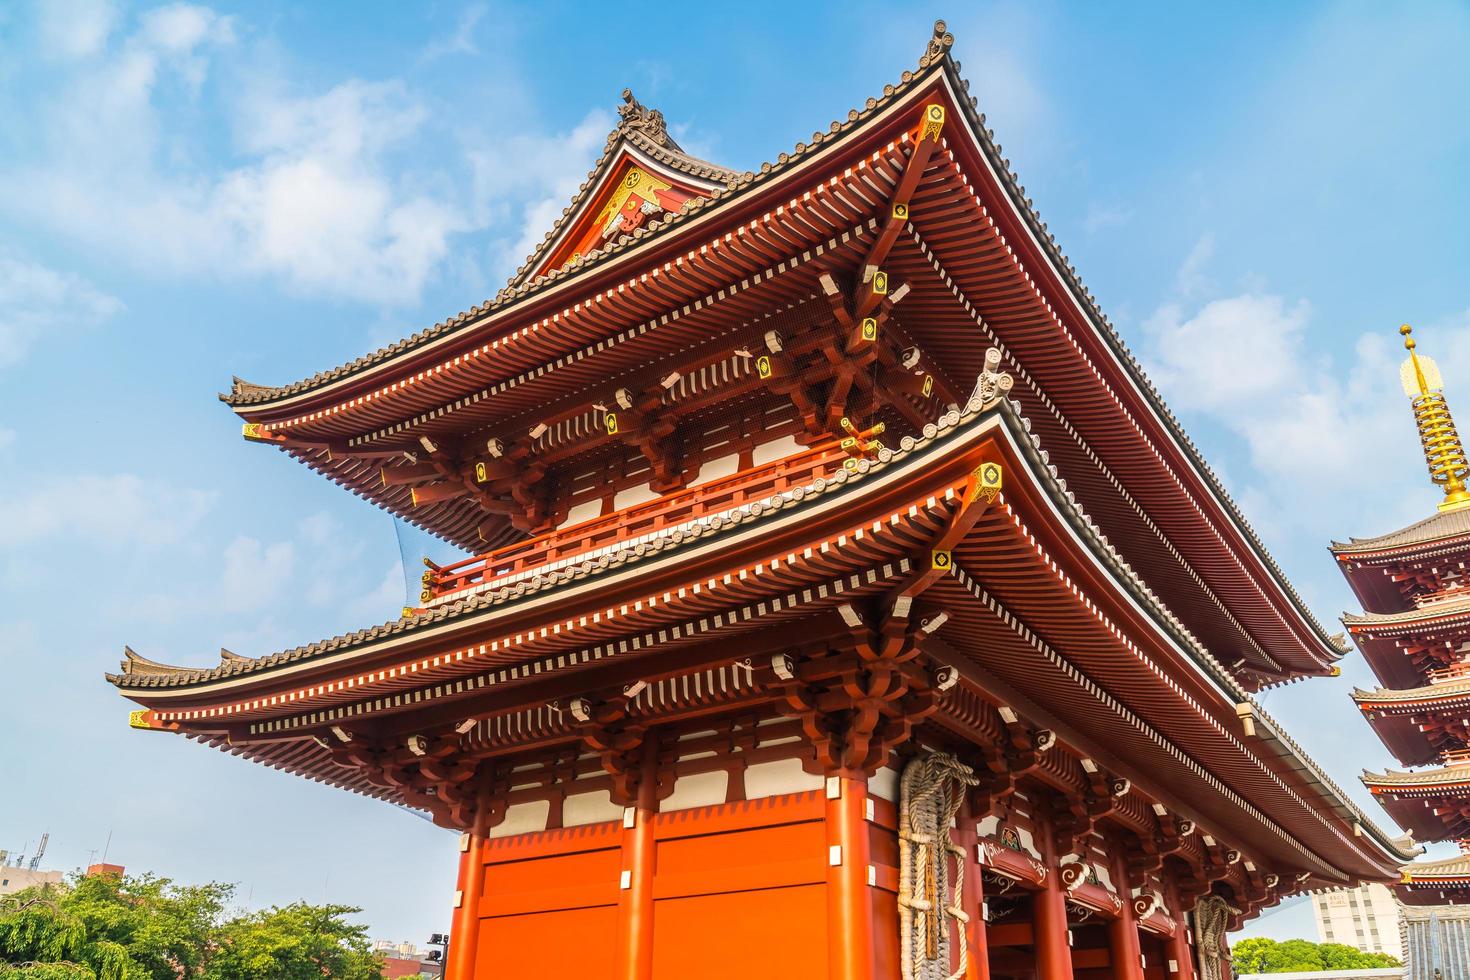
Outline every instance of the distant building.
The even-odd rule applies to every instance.
[[[374,951],[384,956],[383,977],[387,980],[421,977],[437,978],[442,976],[442,963],[428,960],[429,952],[419,950],[415,944],[408,942],[396,942],[385,940],[377,940],[374,944]]]
[[[1313,897],[1313,907],[1320,941],[1351,946],[1363,952],[1384,953],[1402,960],[1403,952],[1399,926],[1399,905],[1388,888],[1380,884],[1375,883],[1350,889],[1339,889],[1317,893]]]
[[[49,884],[60,884],[64,877],[63,872],[46,870],[31,870],[22,867],[0,866],[0,896],[11,894],[36,885]]]

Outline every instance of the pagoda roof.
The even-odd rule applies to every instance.
[[[1470,837],[1470,820],[1463,812],[1465,806],[1470,805],[1470,762],[1459,762],[1445,766],[1409,772],[1389,769],[1381,773],[1365,771],[1360,779],[1395,821],[1421,841],[1439,841]]]
[[[787,211],[793,227],[826,229],[834,203],[814,203],[819,192],[852,193],[818,168],[850,163],[859,137],[886,138],[897,131],[896,112],[928,95],[953,101],[969,140],[949,140],[948,157],[974,203],[976,228],[1007,229],[1000,257],[1035,247],[1037,267],[1055,271],[1068,317],[1076,313],[1082,332],[1042,338],[1037,323],[996,313],[1008,346],[1032,349],[1056,378],[1025,379],[1033,397],[1053,404],[1091,397],[1079,386],[1097,385],[1096,411],[1121,412],[1123,418],[1097,446],[1054,447],[1099,470],[1094,492],[1120,495],[1105,517],[1140,528],[1139,534],[1117,535],[1167,571],[1149,572],[1179,613],[1216,631],[1210,642],[1259,683],[1274,683],[1304,674],[1326,674],[1345,649],[1312,615],[1101,311],[1039,216],[977,111],[941,26],[915,72],[904,72],[901,82],[757,170],[730,176],[723,185],[559,268],[533,275],[543,248],[495,298],[366,357],[279,388],[239,382],[222,398],[248,421],[294,435],[319,448],[287,450],[330,478],[418,526],[470,550],[482,545],[474,535],[483,515],[469,502],[450,501],[415,509],[405,487],[381,487],[376,468],[334,458],[328,443],[350,430],[340,421],[359,411],[370,421],[369,433],[348,436],[359,443],[429,433],[453,411],[470,415],[517,384],[525,404],[535,404],[534,379],[549,376],[552,357],[530,360],[554,337],[592,337],[589,310],[610,323],[607,309],[624,305],[624,286],[648,279],[649,265],[679,259],[695,266],[727,243],[756,241],[756,227],[713,224]],[[954,280],[980,268],[970,259],[947,271],[916,233],[914,242],[900,241],[917,268],[940,276],[955,292],[947,298],[984,333],[991,331]],[[630,147],[653,153],[643,134],[620,125],[610,148],[548,242],[584,209],[617,156]],[[686,313],[746,287],[750,297],[772,295],[768,271],[751,264],[732,273],[749,277],[717,293],[680,296]],[[1028,271],[1021,288],[1002,299],[1007,311],[1034,302],[1036,315],[1063,323]],[[1006,214],[987,212],[959,166],[962,159],[980,182],[996,182]],[[857,262],[852,228],[813,248]],[[944,356],[963,359],[976,347],[973,339],[945,337]],[[521,364],[527,373],[490,383],[489,365]],[[582,348],[567,345],[553,366],[578,363]],[[454,382],[454,371],[473,361],[468,382]],[[646,329],[630,318],[623,334],[636,337]],[[1072,431],[1076,420],[1059,418],[1046,424]],[[882,152],[902,154],[906,145],[900,137]],[[722,232],[706,242],[698,229]],[[785,276],[800,261],[780,263]],[[727,267],[738,253],[724,250]]]
[[[1470,697],[1470,677],[1407,689],[1380,688],[1372,690],[1356,688],[1351,696],[1359,705],[1379,709],[1385,709],[1401,706],[1408,711],[1427,703],[1442,701],[1457,702]]]
[[[1470,707],[1470,677],[1407,689],[1379,688],[1375,690],[1354,689],[1352,697],[1387,747],[1402,764],[1413,766],[1427,765],[1437,760],[1441,747],[1435,737],[1421,727],[1420,720],[1425,715],[1447,714],[1462,718]]]
[[[1407,583],[1401,581],[1404,566],[1418,566],[1418,587],[1434,587],[1434,580],[1443,571],[1446,557],[1462,564],[1470,554],[1470,509],[1460,508],[1439,512],[1399,530],[1375,537],[1351,538],[1346,542],[1332,542],[1330,548],[1351,588],[1364,608],[1385,612],[1409,610],[1414,601],[1407,592]]]
[[[1365,770],[1361,780],[1371,789],[1378,788],[1393,791],[1404,789],[1410,790],[1418,788],[1435,789],[1454,786],[1470,788],[1470,761],[1452,765],[1412,771],[1387,770],[1377,773]]]
[[[1401,902],[1413,906],[1421,906],[1441,904],[1460,904],[1470,886],[1470,855],[1462,853],[1445,859],[1413,862],[1401,868],[1401,882],[1393,888]]]
[[[1385,690],[1413,691],[1427,684],[1429,669],[1439,664],[1425,662],[1422,654],[1417,662],[1414,655],[1403,645],[1438,646],[1464,632],[1470,632],[1470,595],[1441,600],[1395,612],[1372,612],[1343,615],[1342,621]]]
[[[1463,617],[1470,616],[1470,594],[1429,602],[1403,611],[1385,612],[1344,613],[1342,621],[1352,633],[1367,632],[1401,633],[1407,630],[1456,621]]]
[[[150,707],[160,719],[224,747],[371,795],[385,795],[312,758],[315,743],[280,739],[356,715],[353,705],[382,692],[386,712],[412,709],[426,683],[450,698],[470,693],[465,672],[491,665],[511,682],[584,664],[570,653],[538,654],[533,644],[557,643],[562,651],[577,651],[577,603],[625,604],[655,645],[681,635],[655,616],[676,615],[686,580],[743,583],[748,574],[717,570],[785,546],[779,534],[806,536],[838,519],[872,521],[840,536],[841,544],[754,565],[812,595],[811,575],[886,563],[883,572],[849,576],[857,593],[905,573],[892,549],[924,546],[906,520],[942,527],[950,499],[916,482],[947,480],[975,465],[973,454],[1004,446],[1005,492],[974,535],[955,546],[955,573],[937,584],[935,598],[954,613],[954,657],[976,659],[1003,684],[1046,683],[1039,704],[1068,704],[1085,696],[1117,722],[1115,751],[1131,752],[1158,773],[1172,766],[1208,794],[1210,813],[1241,831],[1270,831],[1261,846],[1328,881],[1388,874],[1413,853],[1366,817],[1147,587],[1081,509],[1012,402],[971,403],[941,418],[932,431],[789,496],[752,504],[701,531],[673,528],[610,555],[567,563],[541,576],[380,627],[254,661],[162,678],[155,674],[109,676],[124,695]],[[791,615],[781,601],[761,600],[757,612],[728,616],[707,596],[697,596],[702,622],[731,623],[747,615]],[[1056,539],[1087,565],[1065,573],[1037,534]],[[508,629],[523,630],[497,651],[482,639]],[[1079,582],[1106,599],[1116,623],[1079,589]],[[1069,707],[1069,727],[1086,739],[1087,722]],[[1053,651],[1042,634],[1053,632],[1066,643],[1066,658]],[[1062,617],[1038,633],[1025,619],[1049,615]],[[358,674],[351,695],[342,691],[341,670]],[[1172,718],[1157,706],[1167,697],[1183,707]],[[226,732],[235,717],[245,726],[237,743]],[[606,637],[616,624],[611,609],[596,635]],[[633,602],[634,587],[664,596]],[[408,666],[386,659],[406,652],[417,658]],[[880,505],[899,510],[876,520],[870,510]],[[1087,670],[1121,694],[1111,694],[1080,670]],[[1244,738],[1234,733],[1245,716],[1252,722]],[[555,638],[548,621],[565,623]]]
[[[1363,558],[1384,557],[1384,553],[1391,552],[1393,557],[1403,557],[1431,551],[1442,545],[1460,545],[1470,542],[1470,507],[1443,511],[1398,530],[1374,537],[1353,537],[1344,542],[1332,542],[1329,547],[1334,554]]]

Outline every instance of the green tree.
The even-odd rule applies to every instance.
[[[1380,953],[1365,953],[1347,945],[1335,943],[1320,944],[1300,939],[1293,939],[1280,942],[1262,938],[1244,939],[1232,945],[1232,969],[1235,974],[1261,974],[1306,971],[1364,969],[1378,967],[1397,967],[1403,965],[1396,958]]]
[[[382,976],[381,960],[371,951],[365,927],[348,923],[346,918],[361,910],[340,905],[314,906],[298,903],[241,917],[225,925],[219,935],[219,947],[203,976],[209,980],[320,980],[325,977],[347,980],[371,980]]]
[[[154,876],[77,878],[67,885],[30,888],[0,901],[0,980],[291,980],[365,980],[381,976],[380,960],[370,952],[364,928],[348,921],[358,908],[298,904],[257,913],[228,916],[225,910],[234,888],[216,883],[188,887]]]

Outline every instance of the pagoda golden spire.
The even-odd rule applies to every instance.
[[[1443,382],[1437,365],[1431,358],[1417,354],[1410,324],[1404,324],[1399,328],[1409,355],[1400,368],[1400,380],[1405,394],[1409,396],[1431,481],[1443,488],[1445,496],[1439,505],[1440,510],[1454,510],[1470,506],[1470,493],[1465,486],[1470,473],[1470,465],[1443,393]]]

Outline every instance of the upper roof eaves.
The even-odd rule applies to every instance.
[[[1470,536],[1470,508],[1440,512],[1398,530],[1374,537],[1351,538],[1346,542],[1331,542],[1330,549],[1335,553],[1349,553],[1354,554],[1410,548],[1421,545],[1430,545],[1459,537]]]
[[[724,189],[715,188],[709,198],[692,198],[681,212],[654,221],[548,274],[522,279],[541,253],[538,248],[510,284],[491,299],[404,340],[339,367],[286,386],[271,388],[236,380],[231,392],[219,398],[238,410],[284,399],[348,378],[449,335],[478,326],[557,283],[582,274],[650,238],[663,235],[708,208],[721,207],[780,176],[833,140],[838,140],[925,81],[945,71],[953,82],[960,107],[1026,224],[1066,280],[1066,284],[1170,434],[1184,450],[1206,484],[1316,638],[1327,663],[1340,658],[1351,648],[1344,640],[1329,635],[1295,589],[1166,403],[1041,219],[990,130],[951,51],[955,39],[939,20],[915,71],[903,71],[898,85],[885,85],[881,98],[870,97],[861,109],[850,109],[846,122],[834,120],[826,131],[814,131],[811,143],[801,143],[754,171],[731,173]],[[608,163],[625,119],[609,138],[609,146],[578,193],[580,197],[590,192],[599,169]],[[542,245],[555,239],[556,232],[575,210],[576,199]],[[635,131],[629,139],[639,140],[643,135]]]

